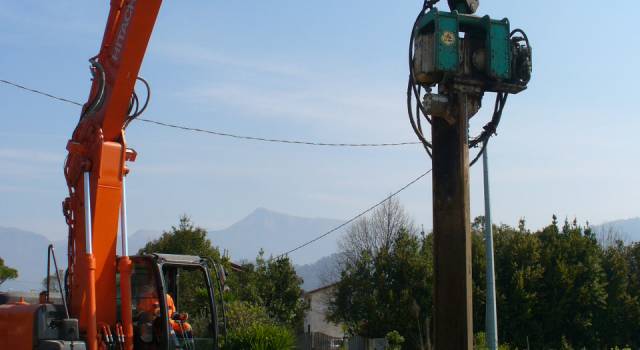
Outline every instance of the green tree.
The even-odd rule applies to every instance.
[[[474,333],[485,332],[486,296],[486,257],[485,250],[484,227],[484,217],[477,217],[471,225],[472,231],[472,284],[473,288],[472,292],[473,298],[473,325]]]
[[[192,255],[210,259],[214,262],[228,265],[227,261],[221,261],[221,256],[218,249],[212,246],[211,242],[207,237],[206,230],[193,224],[188,216],[184,215],[180,217],[178,226],[172,226],[171,230],[163,232],[160,238],[147,243],[144,247],[139,250],[138,254],[162,253],[169,254]],[[179,311],[186,312],[190,315],[194,328],[199,327],[206,328],[210,321],[203,306],[209,304],[209,293],[201,271],[186,269],[180,272],[179,286],[181,300],[175,302],[181,303]],[[215,271],[212,266],[209,273],[213,281],[217,278]],[[214,294],[219,304],[225,297],[219,295],[216,290]]]
[[[211,242],[207,237],[207,231],[200,227],[195,226],[187,215],[180,216],[178,227],[172,225],[171,230],[163,232],[161,237],[148,243],[138,251],[139,254],[157,253],[194,255],[212,259],[220,263],[220,253],[218,249],[212,246]]]
[[[432,240],[431,236],[420,238],[399,224],[398,230],[390,235],[391,239],[372,249],[368,247],[352,255],[358,259],[345,259],[340,280],[337,284],[329,308],[329,320],[345,324],[350,333],[370,337],[381,338],[390,332],[396,330],[405,337],[407,349],[425,349],[429,343],[429,322],[431,314],[433,273],[432,252]]]
[[[603,344],[603,329],[610,327],[603,323],[608,313],[608,279],[604,269],[603,250],[590,229],[579,226],[576,220],[572,222],[566,220],[562,228],[558,227],[557,219],[554,215],[552,224],[537,232],[530,232],[522,219],[517,229],[505,225],[495,228],[496,281],[498,308],[499,338],[522,349],[527,346],[527,338],[532,348],[560,348],[570,346],[581,348],[593,348],[594,344]]]
[[[623,345],[636,333],[636,329],[631,328],[638,309],[638,302],[630,293],[629,287],[630,279],[629,271],[630,267],[627,261],[628,248],[624,246],[623,242],[619,241],[614,245],[610,245],[604,250],[603,263],[604,270],[607,277],[607,284],[606,288],[607,294],[607,310],[599,325],[601,329],[604,344],[611,346],[619,345]]]
[[[264,252],[260,251],[254,263],[247,263],[242,266],[243,271],[232,275],[229,280],[229,285],[231,289],[231,299],[248,302],[264,307],[271,318],[278,323],[286,326],[296,331],[302,331],[304,315],[308,305],[303,301],[302,279],[297,275],[293,266],[288,257],[282,257],[265,259]]]
[[[379,329],[379,317],[381,316],[376,306],[377,302],[377,295],[374,271],[375,267],[374,257],[370,256],[368,253],[364,253],[356,260],[343,267],[340,279],[336,286],[333,297],[329,305],[329,320],[338,323],[343,323],[346,327],[349,333],[356,335],[368,335],[375,332],[376,336],[384,332]]]
[[[242,266],[242,270],[231,273],[227,281],[228,291],[223,297],[226,302],[240,301],[247,302],[259,308],[264,308],[271,319],[292,329],[301,329],[306,305],[302,300],[303,292],[301,288],[302,281],[296,274],[293,266],[287,257],[266,259],[261,251],[254,263],[247,263]],[[147,244],[140,250],[138,254],[153,253],[160,253],[194,255],[209,258],[218,263],[222,263],[226,270],[230,271],[230,264],[226,257],[221,257],[219,250],[211,244],[205,229],[195,226],[187,216],[183,214],[178,225],[163,233],[161,237]],[[205,302],[209,295],[201,287],[197,287],[200,276],[196,274],[183,273],[181,279],[186,284],[186,288],[181,288],[184,299],[189,301],[189,305],[195,310],[199,304]],[[215,271],[210,271],[213,277]],[[195,288],[188,288],[189,284]]]
[[[607,309],[598,325],[602,333],[602,342],[609,348],[631,345],[635,347],[640,346],[640,338],[637,331],[640,324],[640,294],[637,289],[637,266],[633,266],[638,262],[634,256],[634,246],[625,246],[622,240],[606,245],[603,255],[603,265],[607,280]]]
[[[598,318],[603,316],[606,309],[606,277],[602,268],[602,250],[591,230],[580,227],[575,220],[571,223],[566,220],[561,230],[553,224],[545,228],[538,234],[541,244],[541,261],[544,271],[541,282],[537,291],[538,299],[536,311],[538,320],[544,327],[544,340],[541,347],[561,347],[563,336],[571,346],[579,348],[588,348],[600,343],[600,331],[596,324]]]
[[[640,242],[637,242],[629,247],[627,253],[627,261],[629,265],[629,281],[628,288],[630,296],[635,301],[636,309],[635,316],[632,322],[635,326],[636,330],[640,329],[640,311],[638,305],[640,302]],[[629,341],[631,345],[637,348],[640,348],[640,332],[636,331]]]
[[[499,341],[515,344],[520,348],[526,348],[526,339],[531,334],[540,334],[543,326],[537,321],[536,312],[538,297],[538,291],[545,268],[540,263],[541,248],[539,239],[522,225],[517,229],[504,225],[494,226],[496,289],[496,297],[497,301]]]
[[[4,265],[4,261],[1,257],[0,260],[0,285],[1,285],[8,280],[14,279],[18,277],[18,272],[17,270]]]

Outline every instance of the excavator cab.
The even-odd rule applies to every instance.
[[[209,273],[210,267],[208,261],[196,256],[164,254],[147,255],[130,257],[133,267],[131,278],[133,327],[134,331],[134,349],[199,350],[218,350],[218,339],[221,328],[224,324],[224,312],[221,306],[222,324],[218,320],[219,311],[216,302],[216,290]],[[217,277],[214,281],[220,281]]]

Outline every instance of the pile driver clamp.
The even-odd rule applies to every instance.
[[[494,20],[488,16],[480,17],[456,11],[444,12],[434,8],[420,18],[415,28],[415,50],[414,69],[416,81],[421,84],[431,85],[443,82],[446,78],[451,77],[459,81],[480,86],[486,91],[494,92],[517,93],[525,89],[531,75],[531,50],[527,43],[522,44],[523,38],[513,38],[508,19]]]
[[[526,89],[532,75],[532,49],[526,33],[519,29],[511,30],[510,23],[506,18],[497,20],[486,16],[479,17],[474,15],[479,5],[479,0],[448,0],[450,12],[441,11],[434,7],[438,0],[426,1],[414,24],[411,35],[410,60],[410,75],[408,92],[408,105],[412,126],[429,152],[432,145],[422,133],[422,117],[430,122],[432,117],[440,117],[452,122],[458,108],[463,108],[467,117],[475,115],[481,106],[481,102],[485,92],[493,92],[497,94],[494,115],[491,122],[485,126],[485,133],[470,141],[470,146],[475,147],[486,141],[496,130],[508,94],[516,94]],[[418,101],[415,116],[412,106],[413,97]],[[459,101],[463,95],[465,102],[461,107]],[[438,92],[432,92],[437,86]],[[420,92],[426,91],[422,97]]]

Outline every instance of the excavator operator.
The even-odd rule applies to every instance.
[[[152,278],[143,278],[140,286],[141,291],[136,308],[139,339],[146,343],[152,343],[155,339],[154,334],[159,334],[158,329],[161,323],[160,317],[161,315],[160,303],[157,294],[154,282]],[[193,338],[193,333],[191,325],[187,322],[188,318],[188,314],[184,313],[178,313],[173,297],[168,292],[165,296],[166,300],[168,321],[171,333],[182,338]]]
[[[184,313],[178,313],[175,304],[173,297],[167,293],[166,298],[167,312],[169,319],[169,324],[175,333],[181,335],[192,332],[192,326],[187,322],[188,318],[188,314]],[[141,314],[146,314],[148,319],[150,315],[154,319],[161,315],[159,299],[155,295],[155,290],[147,294],[143,297],[139,299],[136,310]]]
[[[191,325],[187,322],[188,318],[188,313],[178,313],[173,299],[171,295],[167,293],[166,296],[167,309],[169,318],[169,323],[175,333],[179,335],[192,337],[192,329]]]

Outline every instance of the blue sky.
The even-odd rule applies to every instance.
[[[390,142],[415,140],[406,117],[405,97],[408,34],[421,1],[168,1],[163,4],[141,73],[152,85],[153,97],[145,118],[214,130],[268,137],[306,139],[328,142]],[[638,61],[640,50],[634,25],[640,4],[630,0],[618,0],[615,7],[594,1],[577,2],[484,0],[478,13],[510,18],[512,25],[526,30],[534,47],[534,75],[528,91],[509,99],[500,129],[490,148],[493,210],[495,221],[514,224],[524,216],[533,228],[548,224],[553,213],[594,223],[640,215],[639,152],[635,144],[640,126],[637,104]],[[128,180],[130,229],[167,229],[182,213],[189,213],[197,224],[210,228],[224,228],[259,207],[307,217],[348,218],[404,185],[431,166],[422,149],[412,146],[384,149],[338,149],[245,142],[136,123],[128,128],[128,145],[140,152]],[[67,194],[62,171],[66,143],[80,114],[77,108],[0,84],[0,224],[39,232],[60,239],[67,232],[59,204]],[[98,52],[109,1],[1,1],[0,6],[0,77],[83,102],[90,86],[87,59]],[[417,222],[431,227],[431,185],[428,177],[399,196]],[[481,168],[472,169],[472,216],[483,214]],[[486,110],[472,120],[472,131],[477,131],[489,116]],[[283,251],[296,242],[283,242]]]

